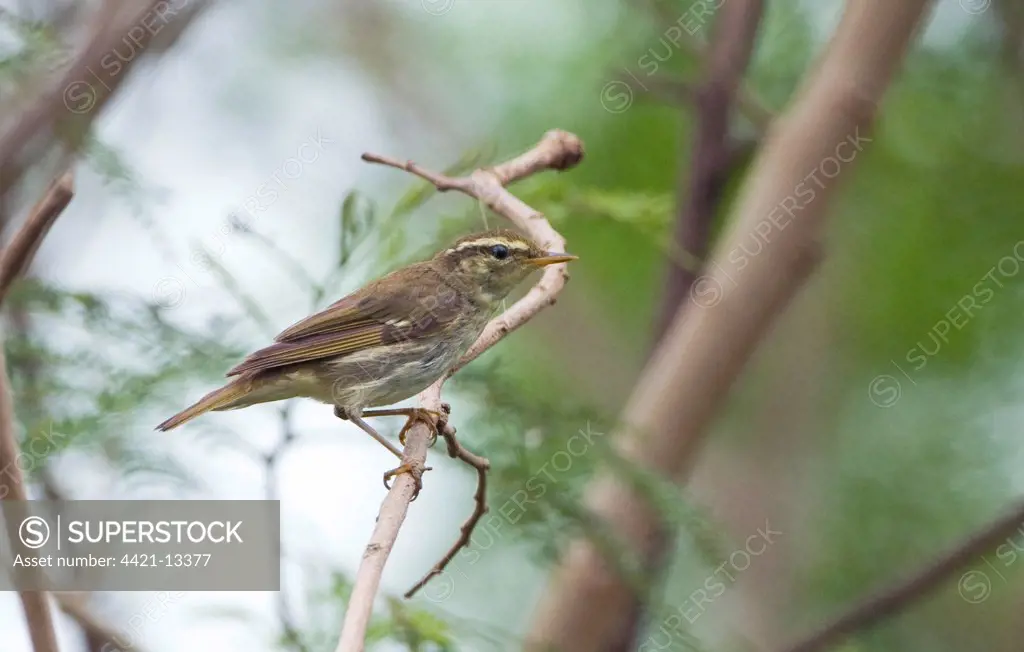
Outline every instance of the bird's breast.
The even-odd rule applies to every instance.
[[[426,388],[454,366],[478,337],[481,328],[464,331],[454,338],[450,334],[367,349],[325,363],[324,370],[331,379],[337,401],[341,406],[362,408],[389,405],[410,398]]]

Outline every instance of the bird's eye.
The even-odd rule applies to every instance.
[[[492,255],[496,258],[500,260],[507,258],[509,254],[509,250],[507,246],[500,244],[492,246],[490,251]]]

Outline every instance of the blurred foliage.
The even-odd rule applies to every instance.
[[[398,643],[412,652],[453,652],[457,650],[450,626],[431,612],[413,606],[408,602],[392,597],[385,597],[386,615],[375,615],[367,627],[366,643],[371,649],[385,642]],[[334,649],[346,605],[350,600],[353,587],[351,580],[343,573],[335,571],[328,574],[324,583],[312,591],[308,599],[309,608],[313,615],[314,626],[303,632],[297,640],[283,639],[278,642],[282,649],[303,652]]]
[[[198,333],[166,322],[162,306],[130,297],[65,290],[35,279],[18,283],[7,302],[10,313],[31,316],[32,329],[15,328],[4,344],[23,434],[22,447],[33,458],[29,472],[41,471],[50,457],[71,448],[98,456],[122,471],[128,480],[137,473],[166,476],[177,481],[193,481],[175,461],[129,434],[142,405],[149,409],[164,406],[168,393],[200,378],[218,375],[226,363],[238,356],[238,350],[221,343],[226,324],[214,318]]]

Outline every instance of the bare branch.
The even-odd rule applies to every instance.
[[[19,165],[19,156],[28,144],[41,133],[61,129],[69,150],[74,151],[82,144],[88,127],[127,77],[131,69],[144,56],[134,56],[115,67],[101,64],[118,46],[124,47],[124,43],[135,43],[140,53],[147,51],[153,37],[165,38],[177,33],[197,16],[207,3],[195,2],[189,7],[182,5],[181,10],[168,9],[167,3],[160,0],[106,0],[96,14],[88,42],[64,73],[57,78],[19,115],[11,128],[0,131],[0,199],[15,184],[25,169],[25,165]],[[150,26],[161,29],[142,29],[142,22],[148,18]],[[98,76],[96,71],[102,71],[103,77]]]
[[[684,166],[677,184],[677,210],[672,249],[686,252],[702,260],[706,257],[710,244],[711,227],[720,208],[726,183],[737,166],[736,141],[731,132],[732,116],[737,93],[753,52],[764,7],[763,0],[733,0],[720,11],[714,26],[713,39],[706,53],[704,79],[699,88],[689,90],[696,107],[696,134],[688,169]],[[675,257],[669,257],[659,317],[655,325],[655,343],[660,339],[691,292],[693,283],[702,270],[679,264]],[[645,584],[652,592],[659,583],[673,547],[673,539],[665,524],[659,524],[652,537],[649,554],[642,562],[645,574]],[[646,596],[634,595],[630,598],[629,613],[622,630],[610,637],[616,643],[608,650],[630,650],[636,647],[636,638],[641,630]]]
[[[359,652],[363,650],[367,628],[383,571],[416,490],[416,480],[409,472],[397,476],[382,504],[373,533],[366,548],[355,578],[353,590],[348,603],[336,652]],[[420,474],[424,468],[429,438],[428,427],[418,424],[408,431],[402,462],[419,469]]]
[[[740,114],[748,120],[758,133],[766,132],[775,116],[772,110],[740,79],[735,90],[735,101]],[[696,97],[696,83],[668,75],[656,74],[650,78],[651,93],[665,98],[674,103]],[[696,34],[685,29],[680,32],[681,40],[679,46],[700,62],[717,58],[713,51],[714,45],[710,46],[705,40]],[[660,0],[642,0],[648,9],[652,10],[659,22],[665,25],[678,25],[679,16],[674,13],[676,9],[669,9],[669,4]],[[725,19],[735,26],[739,24],[729,19]],[[725,8],[719,11],[723,14],[730,10]],[[716,38],[716,44],[721,44],[723,40]],[[756,26],[758,19],[750,22]]]
[[[703,437],[749,358],[789,300],[799,291],[815,258],[830,202],[857,157],[844,156],[840,171],[809,181],[824,161],[835,158],[839,147],[865,142],[880,102],[930,4],[927,0],[851,0],[832,40],[803,83],[787,112],[773,123],[737,201],[731,227],[715,248],[706,276],[699,278],[687,304],[681,307],[634,388],[621,417],[622,431],[613,440],[620,456],[646,471],[681,481],[689,471]],[[558,649],[567,652],[588,652],[606,645],[610,633],[621,630],[633,589],[604,558],[599,548],[584,537],[573,540],[553,574],[548,591],[537,607],[527,650]],[[628,481],[606,470],[587,488],[585,506],[641,558],[649,556],[659,520],[657,509]],[[765,244],[757,255],[735,256],[751,240]],[[798,202],[796,192],[812,187]],[[771,238],[763,237],[764,226],[771,228]]]
[[[583,143],[574,135],[558,129],[546,133],[536,146],[511,160],[488,169],[478,169],[467,177],[455,179],[428,171],[413,163],[372,154],[363,154],[363,160],[401,169],[432,182],[440,191],[457,190],[479,201],[496,213],[508,219],[546,249],[562,251],[565,247],[565,239],[552,228],[543,215],[510,193],[505,185],[548,169],[563,170],[577,165],[584,156]],[[414,495],[417,475],[423,473],[432,427],[417,421],[408,428],[402,463],[413,469],[413,473],[403,473],[396,478],[380,509],[376,525],[357,572],[336,652],[359,652],[362,648],[383,570]],[[555,301],[555,296],[569,279],[563,263],[546,267],[540,281],[523,297],[490,323],[456,368],[421,393],[418,398],[420,407],[442,413],[441,389],[445,381],[456,371]],[[476,466],[478,474],[486,472],[487,461],[466,452],[458,457]]]
[[[17,547],[17,534],[20,523],[27,517],[27,510],[8,501],[27,501],[22,472],[16,461],[20,453],[16,437],[14,422],[14,408],[10,390],[10,383],[6,373],[6,360],[0,345],[0,465],[5,471],[0,478],[0,492],[5,503],[3,510],[7,533],[12,549]],[[19,594],[29,631],[34,652],[58,652],[57,644],[50,606],[46,592],[21,590]],[[17,575],[20,580],[39,581],[41,574],[37,568],[20,569]]]
[[[42,198],[31,211],[29,217],[0,255],[0,305],[4,301],[15,279],[26,271],[29,262],[34,256],[39,246],[56,220],[73,198],[73,176],[71,172],[67,172],[51,184]]]
[[[1013,535],[1024,521],[1024,501],[941,556],[917,573],[866,599],[842,615],[796,644],[784,649],[788,652],[819,652],[839,644],[852,633],[875,625],[884,619],[891,618],[946,581],[954,574],[968,566],[990,550]]]
[[[63,176],[51,186],[44,197],[34,208],[24,224],[0,256],[0,304],[16,276],[28,267],[35,252],[55,220],[68,204],[72,196],[72,178],[70,173]],[[5,470],[0,476],[0,496],[5,501],[27,501],[21,467],[17,463],[20,454],[15,427],[14,407],[7,375],[2,343],[0,343],[0,467]],[[19,591],[34,652],[58,652],[50,606],[45,591]],[[16,534],[26,510],[14,508],[17,503],[5,503],[3,512],[12,548],[17,547]],[[26,573],[28,577],[39,577],[38,573]]]
[[[674,237],[676,246],[701,259],[707,255],[710,230],[733,162],[730,126],[734,99],[752,54],[763,9],[763,0],[738,0],[725,4],[716,22],[714,38],[707,52],[705,78],[694,94],[697,112],[697,130],[689,169],[685,171],[678,185],[679,214],[677,218]],[[656,328],[657,338],[661,337],[688,295],[696,273],[672,263],[667,272],[661,312]]]
[[[460,528],[460,536],[447,552],[423,578],[403,595],[407,599],[413,597],[417,591],[427,584],[432,578],[441,574],[462,548],[468,548],[471,542],[472,534],[478,522],[489,511],[486,502],[486,487],[487,473],[490,467],[489,461],[485,458],[478,456],[461,446],[456,437],[456,429],[445,423],[441,430],[441,435],[445,438],[450,456],[461,460],[474,467],[477,473],[477,485],[474,497],[474,510]]]
[[[450,190],[460,190],[465,191],[469,186],[468,179],[458,179],[425,170],[412,161],[402,162],[393,158],[370,153],[364,153],[361,158],[367,162],[380,164],[406,171],[427,181],[435,186],[438,191],[443,192]]]

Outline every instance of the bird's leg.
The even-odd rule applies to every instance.
[[[339,409],[336,408],[335,413],[339,417],[350,421],[372,437],[396,456],[400,459],[403,457],[402,451],[380,434],[371,426],[359,416],[346,413],[344,417],[339,414]]]
[[[408,420],[399,433],[399,441],[404,446],[407,432],[417,420],[425,422],[431,427],[431,438],[429,446],[434,446],[439,435],[438,424],[445,416],[440,412],[423,408],[412,407],[408,408],[380,409],[364,411],[361,415],[370,417],[393,416],[406,416]]]
[[[372,427],[361,418],[368,413],[357,416],[348,412],[339,406],[335,406],[335,414],[339,419],[349,420],[380,443],[401,460],[403,456],[403,452],[382,436]],[[411,500],[415,500],[423,486],[422,479],[422,472],[413,465],[404,463],[397,467],[384,473],[383,478],[384,486],[390,490],[389,480],[402,473],[409,473],[413,476],[415,483],[414,493]],[[422,470],[430,470],[429,466]],[[376,416],[372,413],[367,416]]]

